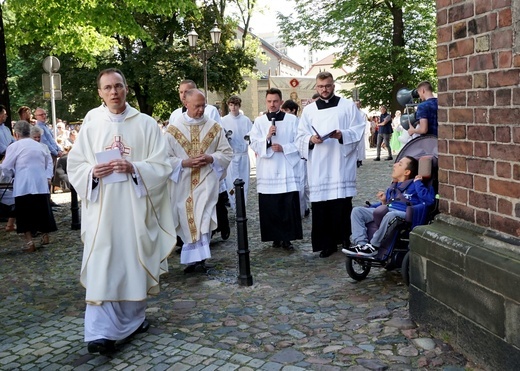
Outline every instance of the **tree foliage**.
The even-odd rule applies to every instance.
[[[419,0],[339,0],[335,2],[318,2],[310,0],[293,0],[296,4],[294,13],[288,16],[278,15],[280,29],[285,40],[289,45],[299,43],[318,49],[332,47],[341,48],[336,64],[356,66],[356,70],[342,78],[348,81],[355,81],[359,91],[359,96],[366,106],[377,107],[381,104],[390,105],[391,111],[400,108],[394,96],[401,87],[413,88],[420,80],[430,80],[434,86],[436,82],[435,37],[436,32],[435,19],[435,2]]]
[[[174,17],[182,17],[188,12],[196,9],[195,2],[191,0],[160,1],[148,0],[7,0],[6,3],[9,10],[14,14],[16,30],[10,34],[10,40],[15,47],[36,43],[47,49],[52,50],[53,54],[58,56],[65,53],[71,53],[81,60],[94,62],[93,58],[110,49],[117,47],[117,42],[113,35],[125,35],[132,39],[141,39],[148,43],[153,44],[153,39],[147,30],[138,20],[139,14],[150,14]]]
[[[108,67],[118,67],[124,72],[131,92],[128,98],[144,112],[157,117],[166,118],[172,110],[180,105],[177,89],[180,80],[190,78],[203,87],[202,65],[198,59],[190,55],[186,35],[193,24],[199,34],[199,45],[209,47],[209,31],[217,20],[222,31],[220,51],[208,62],[208,82],[210,90],[236,91],[243,87],[242,69],[252,70],[254,63],[253,55],[242,48],[236,47],[234,41],[234,26],[228,22],[215,4],[207,4],[197,7],[195,0],[31,0],[7,0],[5,5],[9,16],[6,22],[6,37],[8,41],[10,78],[15,104],[41,105],[41,64],[46,55],[55,55],[60,59],[64,100],[57,103],[59,116],[71,120],[81,119],[91,105],[100,103],[95,84],[95,78],[99,70]]]

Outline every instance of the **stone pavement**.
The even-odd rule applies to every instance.
[[[366,280],[358,283],[350,279],[345,270],[345,256],[340,252],[322,260],[312,251],[310,243],[310,218],[304,219],[304,240],[294,242],[295,252],[271,248],[269,243],[260,242],[256,197],[250,192],[248,215],[248,229],[253,287],[241,287],[236,282],[237,272],[236,231],[233,227],[230,240],[222,241],[217,235],[212,242],[212,263],[216,265],[208,274],[197,273],[184,275],[177,255],[173,253],[169,260],[170,272],[161,278],[161,294],[149,300],[147,315],[152,327],[148,333],[137,335],[132,341],[120,345],[120,351],[111,357],[88,354],[83,338],[84,290],[79,283],[82,247],[78,231],[70,231],[69,193],[51,196],[63,206],[55,211],[60,230],[51,235],[51,244],[31,254],[21,252],[22,239],[14,233],[6,234],[2,227],[0,234],[0,370],[110,370],[305,370],[459,370],[478,369],[447,344],[441,333],[434,337],[409,321],[407,288],[403,283],[399,272],[373,268]],[[359,193],[354,203],[359,206],[389,184],[391,162],[375,162],[368,158],[359,170]],[[255,181],[252,177],[253,193]]]

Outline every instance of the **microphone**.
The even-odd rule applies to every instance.
[[[273,117],[271,121],[272,121],[272,125],[275,126],[276,126],[275,122],[275,118]],[[273,133],[273,136],[276,136],[276,133]]]

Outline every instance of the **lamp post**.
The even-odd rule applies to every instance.
[[[197,47],[198,35],[195,30],[193,24],[191,31],[187,34],[188,40],[189,45],[191,50],[191,54],[196,56],[200,58],[202,62],[203,66],[204,86],[204,92],[207,100],[208,83],[207,78],[207,62],[218,50],[218,46],[220,42],[221,31],[218,27],[217,21],[215,21],[214,26],[210,31],[211,41],[213,45],[213,49],[208,51],[205,47],[197,52]]]

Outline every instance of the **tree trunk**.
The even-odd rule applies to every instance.
[[[152,116],[153,112],[154,106],[148,103],[148,97],[146,93],[146,87],[142,88],[139,84],[135,83],[133,86],[134,93],[138,103],[140,112]]]
[[[9,93],[7,77],[8,77],[7,64],[6,48],[5,39],[5,35],[3,21],[3,15],[1,5],[0,7],[0,103],[6,107],[7,116],[5,124],[7,127],[11,129],[11,114]]]

